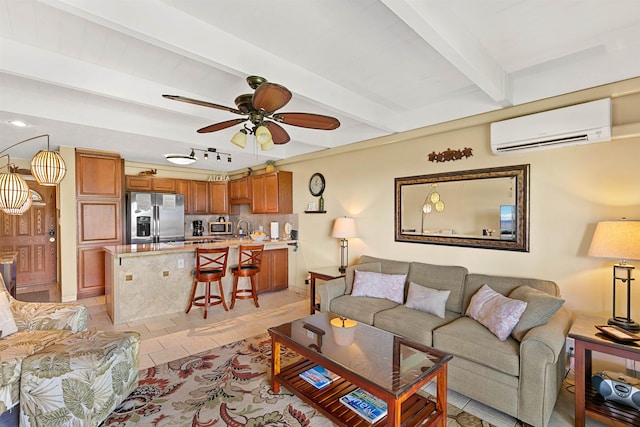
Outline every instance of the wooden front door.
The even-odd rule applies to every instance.
[[[17,251],[17,288],[26,287],[37,285],[52,284],[57,282],[57,230],[56,207],[56,187],[42,186],[34,181],[27,181],[32,193],[33,203],[31,208],[25,213],[19,216],[4,214],[1,210],[0,217],[2,225],[0,251]],[[54,241],[50,241],[52,237]]]

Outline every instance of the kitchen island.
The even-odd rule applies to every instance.
[[[147,319],[157,316],[185,311],[192,290],[196,248],[229,247],[228,266],[238,263],[238,246],[242,244],[255,244],[249,239],[230,238],[201,243],[196,241],[110,246],[105,246],[105,296],[108,315],[115,324]],[[265,248],[261,271],[257,277],[258,293],[286,289],[290,280],[288,264],[289,253],[298,243],[293,240],[263,241]],[[230,302],[233,285],[233,277],[228,270],[222,282],[226,300]],[[199,285],[197,296],[204,293],[204,285]],[[239,286],[244,287],[249,285],[242,278]],[[191,310],[195,314],[199,310]]]

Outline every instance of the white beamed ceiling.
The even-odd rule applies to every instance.
[[[126,160],[163,165],[165,153],[188,153],[191,148],[213,148],[232,154],[232,163],[200,160],[190,167],[225,172],[336,147],[640,76],[640,0],[271,0],[42,0],[0,0],[0,151],[21,140],[44,133],[51,134],[51,144],[119,152]],[[249,75],[259,75],[290,88],[294,98],[279,112],[306,112],[336,116],[342,124],[336,131],[319,131],[284,125],[292,141],[269,152],[257,151],[252,141],[243,151],[228,142],[241,125],[210,134],[197,134],[195,129],[238,117],[232,113],[164,99],[161,94],[181,95],[232,107],[237,95],[251,92],[244,79]],[[12,157],[29,158],[43,147],[44,138],[8,150]],[[30,128],[15,128],[7,123],[17,118],[29,122]]]

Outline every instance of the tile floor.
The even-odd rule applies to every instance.
[[[207,320],[202,319],[202,308],[194,307],[189,314],[180,313],[161,316],[145,321],[135,322],[114,326],[107,315],[103,296],[78,301],[88,306],[89,316],[89,330],[135,330],[141,334],[141,348],[140,369],[146,368],[242,339],[264,333],[268,327],[273,326],[308,315],[308,300],[306,295],[299,295],[292,290],[260,295],[260,308],[254,308],[252,301],[238,301],[234,310],[226,312],[219,306],[210,309]],[[448,397],[450,403],[499,427],[513,427],[519,425],[513,418],[450,390]],[[574,412],[573,395],[571,391],[571,375],[560,393],[549,427],[565,427],[573,426]],[[587,427],[599,427],[603,424],[587,419]],[[427,391],[434,392],[435,388],[428,385]]]

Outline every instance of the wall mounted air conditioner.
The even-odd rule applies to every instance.
[[[599,100],[524,116],[497,122],[491,123],[491,148],[494,154],[498,155],[507,153],[538,150],[609,141],[611,140],[611,102],[610,98]]]

